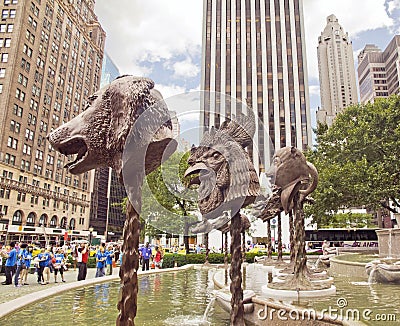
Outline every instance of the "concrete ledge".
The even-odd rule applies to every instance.
[[[313,290],[300,291],[290,290],[281,290],[269,288],[267,284],[262,286],[262,294],[266,296],[274,299],[283,300],[289,299],[294,300],[306,299],[311,298],[316,298],[324,296],[330,296],[336,294],[336,287],[332,284],[329,289]]]
[[[31,304],[59,294],[67,291],[79,288],[86,287],[96,284],[107,283],[105,282],[115,281],[120,279],[118,275],[111,275],[102,277],[94,278],[82,281],[77,281],[70,283],[66,283],[59,286],[46,289],[36,292],[34,292],[7,302],[0,304],[0,319],[26,306]],[[159,269],[144,271],[138,271],[138,276],[142,275],[157,274],[169,272],[180,271],[187,270],[192,268],[196,265],[190,264],[180,267],[165,269]]]

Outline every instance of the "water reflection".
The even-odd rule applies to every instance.
[[[189,270],[178,272],[139,276],[138,315],[135,321],[137,325],[206,325],[203,319],[203,315],[212,297],[212,277],[216,270]],[[38,324],[46,326],[51,319],[51,324],[60,325],[88,326],[93,325],[114,325],[118,312],[116,306],[119,289],[119,281],[92,286],[67,292],[30,306],[9,317],[0,320],[0,325],[21,325],[21,320],[29,320],[30,325]],[[207,318],[210,325],[229,325],[229,315],[216,305],[211,305]]]

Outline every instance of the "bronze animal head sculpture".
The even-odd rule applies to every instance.
[[[305,197],[316,189],[318,182],[318,173],[313,164],[307,161],[303,153],[298,149],[294,147],[284,147],[279,149],[274,156],[273,163],[267,174],[272,177],[274,185],[280,190],[281,205],[287,214],[293,207],[293,199],[297,192],[300,196],[299,201],[303,201]]]
[[[231,217],[238,212],[240,208],[252,203],[259,193],[259,186],[258,177],[248,154],[244,149],[251,143],[255,128],[254,123],[254,116],[252,112],[246,116],[240,114],[236,120],[225,121],[218,130],[213,128],[208,132],[205,133],[199,146],[192,148],[188,161],[190,167],[186,171],[185,175],[199,175],[190,182],[193,184],[199,184],[199,195],[198,204],[204,220],[214,219],[223,216],[223,211],[230,210]]]
[[[154,82],[147,78],[128,76],[122,76],[89,97],[89,104],[83,112],[68,122],[59,127],[48,135],[48,139],[53,147],[62,154],[69,155],[77,154],[76,159],[65,166],[73,174],[79,174],[95,168],[105,166],[112,167],[120,176],[122,182],[122,159],[125,143],[132,128],[143,113],[152,110],[151,116],[146,122],[148,126],[153,126],[151,134],[147,137],[142,134],[139,141],[146,137],[147,145],[147,150],[145,168],[147,174],[160,165],[162,159],[169,157],[164,154],[164,150],[169,144],[174,142],[172,134],[172,126],[167,107],[160,93],[154,89]]]
[[[62,154],[69,155],[77,154],[77,158],[66,166],[72,174],[82,173],[95,168],[105,166],[112,167],[119,174],[120,182],[124,179],[129,198],[126,209],[127,214],[124,226],[123,245],[124,258],[120,271],[121,285],[118,306],[120,313],[117,319],[116,325],[134,325],[137,308],[137,270],[139,265],[138,252],[140,228],[139,214],[141,207],[141,191],[144,175],[149,173],[156,168],[175,151],[177,144],[172,135],[172,126],[167,107],[160,93],[153,89],[154,83],[151,79],[129,76],[124,76],[117,79],[91,96],[87,108],[80,114],[48,135],[51,145]]]

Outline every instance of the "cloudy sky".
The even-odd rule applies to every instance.
[[[122,74],[128,74],[148,76],[155,81],[159,90],[167,97],[192,90],[198,90],[200,81],[201,41],[203,0],[120,0],[116,1],[102,0],[96,0],[95,12],[107,34],[106,45],[106,51],[118,67]],[[361,49],[368,43],[376,44],[383,50],[394,35],[400,31],[400,0],[303,0],[306,37],[307,54],[311,103],[310,108],[315,122],[315,111],[319,103],[319,88],[317,64],[317,43],[318,37],[326,24],[326,17],[331,14],[335,14],[343,28],[348,34],[353,43],[355,58]]]

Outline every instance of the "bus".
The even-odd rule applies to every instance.
[[[378,247],[378,238],[376,232],[377,228],[323,228],[325,229],[310,230],[306,230],[306,245],[311,249],[317,249],[321,248],[324,240],[327,240],[331,247]]]

